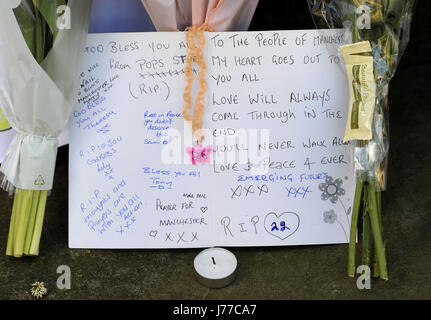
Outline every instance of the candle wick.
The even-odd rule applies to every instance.
[[[213,264],[216,265],[216,263],[214,257],[212,257]]]

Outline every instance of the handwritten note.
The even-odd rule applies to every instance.
[[[70,160],[69,245],[73,248],[184,248],[216,246],[268,246],[343,243],[348,242],[351,209],[354,195],[354,182],[351,145],[342,141],[348,110],[348,86],[337,51],[343,40],[342,31],[287,31],[207,33],[205,54],[208,84],[203,124],[206,139],[199,145],[193,140],[190,124],[184,121],[182,113],[187,46],[183,33],[134,33],[90,35],[85,52],[85,63],[80,78],[80,87],[70,125]],[[196,76],[200,70],[192,69]]]

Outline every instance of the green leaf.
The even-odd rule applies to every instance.
[[[28,47],[33,55],[35,57],[36,49],[36,40],[35,36],[36,28],[36,23],[33,8],[33,3],[29,0],[23,0],[20,6],[14,9],[14,13]]]
[[[43,18],[39,13],[36,13],[36,27],[35,38],[36,48],[35,57],[38,63],[40,64],[43,60],[45,57],[45,52],[46,30],[46,23]]]
[[[35,2],[38,9],[41,14],[48,25],[51,32],[53,36],[53,40],[55,40],[56,34],[57,36],[59,30],[57,26],[57,20],[58,16],[57,12],[57,8],[62,5],[66,5],[66,1],[64,0],[36,0]]]
[[[46,49],[49,49],[50,38],[52,38],[52,36],[47,28],[47,23],[42,15],[36,7],[36,0],[22,0],[21,4],[14,11],[15,16],[20,27],[21,31],[28,46],[34,57],[39,64],[42,62],[46,55]]]

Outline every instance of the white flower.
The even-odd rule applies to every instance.
[[[47,292],[47,290],[44,285],[44,282],[35,281],[31,286],[32,286],[31,290],[31,294],[35,297],[39,299],[43,297]]]

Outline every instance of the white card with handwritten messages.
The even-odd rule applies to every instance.
[[[342,141],[348,110],[348,83],[337,52],[343,41],[342,31],[302,30],[285,31],[207,33],[205,55],[207,67],[207,88],[203,127],[206,133],[201,146],[193,142],[190,126],[182,117],[187,51],[184,33],[129,33],[89,35],[76,105],[73,111],[70,130],[69,242],[70,248],[185,248],[219,246],[269,246],[346,243],[349,235],[351,209],[354,196],[354,181],[351,145]],[[197,78],[198,69],[195,64],[193,72]]]

